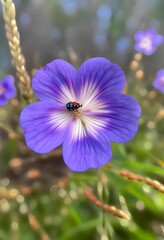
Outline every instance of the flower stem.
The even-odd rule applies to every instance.
[[[20,36],[17,25],[16,20],[16,11],[15,6],[12,0],[1,0],[3,8],[3,15],[5,23],[6,35],[7,37],[13,64],[15,65],[16,71],[17,76],[20,82],[19,87],[22,94],[26,101],[30,102],[31,96],[32,96],[31,81],[30,77],[25,67],[25,59],[22,53],[22,51],[20,45]]]

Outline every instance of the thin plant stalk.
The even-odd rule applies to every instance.
[[[20,36],[17,25],[16,20],[16,11],[15,6],[12,0],[1,0],[3,8],[3,15],[5,23],[6,34],[10,51],[12,58],[12,62],[14,65],[16,69],[16,74],[19,80],[19,87],[22,94],[25,99],[26,99],[29,103],[32,95],[31,82],[31,81],[30,77],[26,69],[25,64],[25,59],[22,53],[22,51],[20,45]]]

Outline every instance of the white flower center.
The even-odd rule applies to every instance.
[[[103,114],[109,113],[109,110],[105,110],[107,109],[105,105],[99,102],[95,99],[91,99],[93,100],[88,104],[85,103],[89,100],[87,98],[86,102],[84,100],[84,108],[83,106],[71,112],[69,112],[72,116],[74,118],[74,122],[72,132],[72,138],[77,139],[81,139],[88,135],[88,134],[93,137],[96,138],[98,138],[98,132],[106,126],[106,120],[105,116],[104,118],[100,117],[101,114]]]
[[[0,86],[0,95],[1,95],[5,92],[5,88],[2,86]]]
[[[160,85],[163,86],[164,86],[164,76],[162,76],[159,80]]]
[[[56,121],[58,124],[58,128],[63,129],[69,127],[71,134],[71,139],[75,139],[77,140],[82,139],[89,135],[97,139],[99,138],[101,130],[105,130],[109,118],[108,115],[110,111],[106,103],[102,102],[99,98],[99,90],[96,84],[91,83],[87,82],[83,87],[82,85],[82,90],[79,97],[77,98],[73,90],[63,86],[60,101],[64,104],[65,110],[60,113],[53,113],[51,116],[50,121],[56,125]]]
[[[141,40],[140,45],[142,48],[151,49],[152,47],[152,39],[151,41],[150,37],[145,37]]]

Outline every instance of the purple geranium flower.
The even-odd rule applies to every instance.
[[[16,93],[16,89],[14,85],[14,77],[10,75],[6,76],[1,82],[0,80],[0,106],[2,106],[6,105],[7,101],[12,98],[15,97]]]
[[[136,33],[135,33],[134,37],[136,41],[135,48],[138,52],[141,52],[145,54],[146,55],[151,55],[155,52],[158,47],[158,46],[162,44],[164,39],[162,35],[157,34],[155,29],[151,28],[145,31],[140,31]]]
[[[81,65],[77,72],[72,65],[62,60],[55,60],[48,64],[37,72],[33,80],[32,85],[34,92],[41,101],[28,105],[22,112],[20,118],[20,122],[25,134],[26,145],[33,150],[39,153],[47,153],[63,143],[63,157],[65,162],[69,168],[75,171],[84,171],[90,168],[98,168],[105,164],[110,160],[112,153],[110,141],[117,142],[126,142],[133,138],[137,131],[138,127],[138,120],[141,112],[140,107],[136,100],[129,96],[121,93],[125,85],[125,77],[120,67],[104,58],[93,58]]]
[[[153,83],[153,86],[161,92],[164,93],[164,69],[162,69],[159,71],[158,72],[155,79]]]

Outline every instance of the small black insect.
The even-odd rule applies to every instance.
[[[81,107],[83,106],[76,102],[70,102],[66,104],[66,107],[68,111],[72,111],[78,109],[80,107]]]

